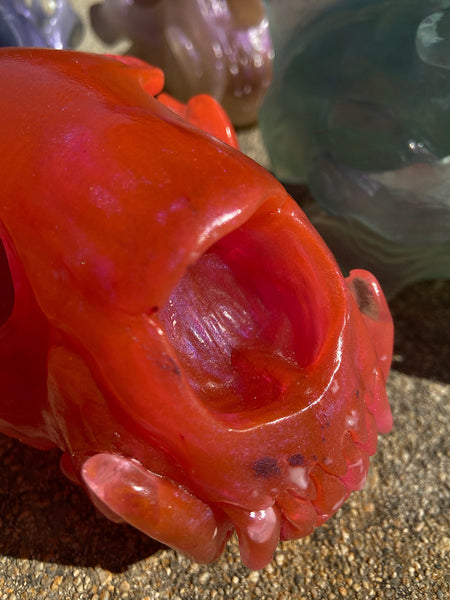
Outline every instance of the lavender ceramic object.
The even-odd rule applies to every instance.
[[[79,43],[82,33],[82,26],[80,20],[66,0],[2,0],[0,4],[0,46],[25,46],[48,47],[57,49],[68,48],[73,48]]]
[[[105,0],[91,7],[91,19],[94,30],[105,43],[112,43],[121,38],[129,38],[133,44],[130,52],[165,70],[166,86],[169,92],[184,101],[195,94],[208,93],[222,103],[235,125],[245,125],[254,122],[266,91],[271,81],[273,52],[267,21],[260,0],[156,0]]]
[[[310,216],[339,259],[345,271],[357,265],[373,270],[391,295],[408,282],[426,278],[445,278],[450,276],[450,116],[448,101],[450,94],[450,2],[446,0],[347,0],[319,2],[281,0],[265,3],[275,49],[274,80],[260,114],[261,128],[275,173],[284,181],[308,183],[318,206],[313,207]]]

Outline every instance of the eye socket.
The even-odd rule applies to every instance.
[[[278,221],[272,214],[262,211],[240,227],[220,239],[189,267],[158,314],[157,319],[176,353],[181,369],[198,398],[216,413],[242,416],[259,409],[284,405],[303,373],[312,367],[329,337],[329,327],[333,319],[329,298],[312,257],[306,251],[295,222]]]
[[[1,239],[0,241],[0,327],[2,327],[8,320],[13,312],[15,300],[15,293],[12,275],[5,247]]]

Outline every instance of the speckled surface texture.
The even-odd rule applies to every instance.
[[[387,385],[394,416],[394,432],[381,438],[365,490],[353,495],[331,520],[306,539],[280,544],[272,563],[261,572],[251,572],[240,564],[236,539],[232,539],[221,559],[213,565],[197,565],[128,527],[111,523],[97,515],[82,491],[66,480],[58,469],[58,451],[40,452],[0,435],[0,600],[64,599],[207,600],[268,598],[278,600],[391,598],[397,600],[447,600],[450,596],[449,562],[450,550],[450,414],[450,282],[424,282],[407,288],[391,304],[396,326],[395,365]],[[245,134],[244,146],[253,156],[261,157],[257,132]],[[82,47],[91,50],[102,50],[89,35]],[[90,2],[83,0],[73,4],[83,11]]]

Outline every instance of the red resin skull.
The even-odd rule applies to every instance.
[[[0,144],[2,160],[0,183],[0,382],[0,430],[38,448],[61,447],[63,472],[85,487],[96,506],[111,518],[123,520],[204,563],[218,558],[232,530],[237,529],[243,562],[252,569],[268,564],[279,540],[305,536],[336,512],[350,493],[365,484],[369,456],[375,452],[378,433],[391,429],[391,416],[384,388],[392,353],[392,321],[378,282],[366,271],[356,271],[344,280],[329,250],[281,185],[268,173],[233,148],[196,129],[152,97],[163,85],[160,72],[139,62],[64,51],[0,49]],[[212,124],[228,138],[226,119],[207,103],[191,120]]]

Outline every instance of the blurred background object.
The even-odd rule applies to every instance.
[[[99,37],[107,44],[111,44],[122,38],[128,38],[133,43],[129,52],[165,70],[167,90],[183,102],[195,94],[208,93],[221,102],[236,126],[246,126],[256,121],[259,108],[271,80],[273,51],[266,17],[260,0],[154,0],[106,0],[92,6],[90,13],[92,25]]]
[[[450,2],[431,0],[328,0],[312,2],[305,0],[266,0],[265,5],[275,49],[274,78],[260,113],[260,124],[273,169],[277,177],[288,183],[307,183],[317,205],[311,205],[309,215],[339,260],[344,271],[359,266],[373,271],[383,284],[387,293],[392,294],[409,282],[426,278],[447,278],[450,274],[450,111]]]
[[[2,0],[0,4],[0,46],[27,46],[50,47],[57,49],[68,48],[75,48],[81,41],[83,30],[81,21],[72,8],[68,0]]]

